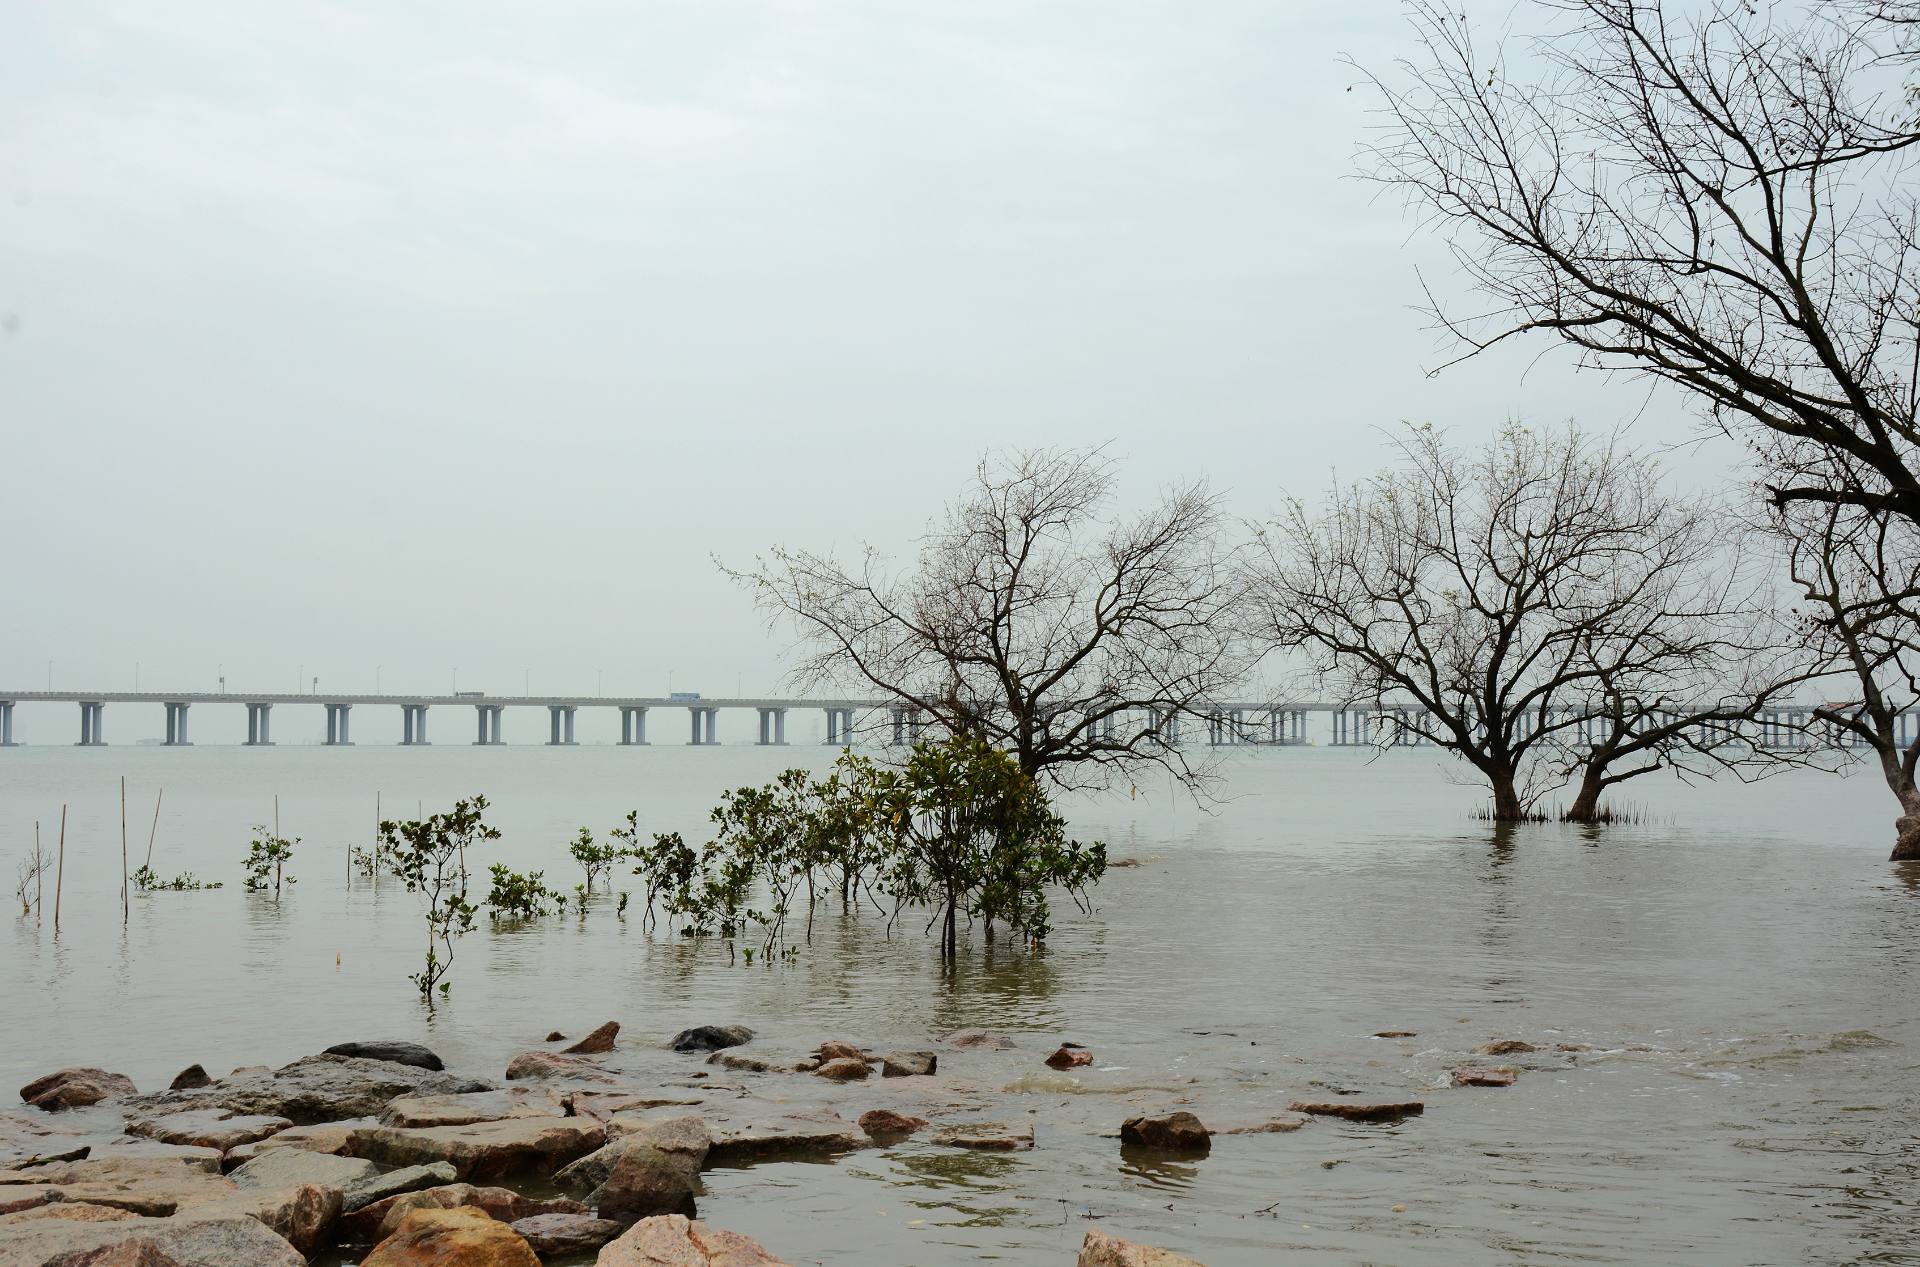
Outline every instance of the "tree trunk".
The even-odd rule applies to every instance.
[[[1902,814],[1895,820],[1896,842],[1889,860],[1898,862],[1905,861],[1920,861],[1920,793],[1909,780],[1904,789],[1896,790],[1902,803]]]
[[[1579,789],[1572,804],[1564,816],[1565,821],[1576,822],[1595,822],[1600,816],[1600,800],[1603,790],[1603,770],[1589,765],[1584,772]]]
[[[1515,784],[1514,776],[1508,772],[1489,772],[1493,798],[1493,819],[1497,822],[1515,822],[1524,820],[1525,812]]]

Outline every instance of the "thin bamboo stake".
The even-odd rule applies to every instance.
[[[130,922],[130,902],[129,891],[125,777],[121,776],[120,791],[123,879],[122,888],[123,916],[123,928]]]
[[[55,935],[59,932],[61,909],[61,901],[63,889],[64,859],[64,840],[67,806],[63,804],[61,814],[58,849],[58,857],[56,877],[56,907],[54,925]]]
[[[376,833],[374,838],[372,871],[373,887],[376,895],[379,889],[380,872],[382,868],[382,848],[383,838],[380,826],[382,820],[381,805],[381,793],[376,791]]]
[[[35,821],[35,850],[36,872],[35,918],[37,925],[43,916],[43,887],[44,865],[41,844],[40,821]]]
[[[157,824],[161,808],[161,803],[164,793],[164,788],[161,788],[156,797],[156,804],[150,836],[149,845],[146,856],[145,865],[150,867],[155,838],[157,834]]]

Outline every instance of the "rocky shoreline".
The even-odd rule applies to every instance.
[[[929,1049],[881,1051],[834,1039],[797,1058],[758,1054],[744,1025],[702,1025],[638,1048],[677,1062],[677,1071],[645,1077],[621,1066],[620,1024],[610,1021],[573,1044],[554,1032],[547,1047],[514,1055],[499,1081],[450,1072],[429,1048],[402,1041],[344,1043],[276,1069],[246,1066],[216,1080],[195,1064],[162,1091],[141,1094],[125,1076],[94,1068],[61,1069],[21,1088],[25,1109],[0,1115],[0,1267],[213,1267],[246,1262],[294,1267],[318,1256],[375,1267],[651,1267],[772,1267],[778,1250],[698,1221],[702,1170],[774,1160],[826,1159],[919,1137],[937,1147],[1012,1152],[1035,1147],[1033,1124],[1009,1119],[1004,1094],[941,1070],[1011,1046],[1007,1037],[973,1029],[947,1035]],[[1303,1099],[1257,1122],[1208,1124],[1184,1108],[1132,1114],[1116,1125],[1121,1148],[1188,1157],[1206,1155],[1216,1135],[1298,1131],[1315,1116],[1365,1123],[1397,1122],[1424,1112],[1423,1100]],[[1078,1267],[1196,1267],[1194,1259],[1092,1231],[1079,1252]],[[1455,1087],[1509,1086],[1518,1069],[1465,1064],[1453,1077]],[[1088,1065],[1092,1057],[1070,1042],[1040,1062],[1056,1070]],[[1480,1054],[1509,1056],[1543,1049],[1505,1039]]]

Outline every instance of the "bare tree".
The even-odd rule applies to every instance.
[[[1414,0],[1410,10],[1421,53],[1395,73],[1372,76],[1385,101],[1385,126],[1365,155],[1374,177],[1404,191],[1446,234],[1462,272],[1487,303],[1465,312],[1435,301],[1433,314],[1472,353],[1538,330],[1571,345],[1584,365],[1638,372],[1679,386],[1717,426],[1746,437],[1767,463],[1775,502],[1836,503],[1893,512],[1920,523],[1920,277],[1915,273],[1920,207],[1909,164],[1920,136],[1900,73],[1912,3],[1790,4],[1727,0],[1534,0],[1519,9],[1546,28],[1535,40],[1482,45],[1458,5]]]
[[[1623,780],[1668,766],[1704,773],[1762,767],[1769,754],[1725,740],[1784,689],[1784,679],[1756,669],[1771,660],[1760,587],[1727,548],[1724,518],[1710,501],[1668,494],[1652,461],[1571,430],[1547,436],[1513,427],[1476,454],[1460,454],[1431,428],[1409,428],[1399,437],[1400,463],[1362,484],[1335,488],[1322,514],[1296,501],[1259,537],[1263,546],[1250,587],[1259,635],[1301,653],[1316,683],[1346,706],[1370,708],[1386,722],[1381,742],[1421,739],[1455,752],[1487,780],[1497,822],[1537,817],[1543,797],[1575,775],[1581,788],[1568,817],[1603,818],[1602,794]]]
[[[37,822],[35,828],[35,838],[32,850],[18,865],[16,895],[21,904],[23,916],[37,912],[41,901],[41,891],[45,874],[52,868],[53,858],[40,842]]]
[[[1814,712],[1817,717],[1869,749],[1900,806],[1892,860],[1920,860],[1920,788],[1916,788],[1916,767],[1920,765],[1920,725],[1913,725],[1920,702],[1920,535],[1903,516],[1827,504],[1793,507],[1776,521],[1790,553],[1792,577],[1805,596],[1800,612],[1802,632],[1817,661],[1851,680],[1852,690],[1840,699],[1827,701]],[[1911,729],[1902,731],[1903,714]]]
[[[1244,659],[1230,629],[1236,571],[1223,541],[1220,501],[1201,481],[1177,485],[1137,515],[1115,513],[1115,463],[1101,450],[1027,450],[981,461],[970,486],[922,541],[916,565],[899,571],[870,548],[851,566],[826,553],[779,548],[746,571],[728,571],[775,621],[792,621],[803,653],[795,674],[802,684],[869,687],[953,734],[975,735],[1014,754],[1023,770],[1065,787],[1096,787],[1161,766],[1192,791],[1203,790],[1209,771],[1161,736],[1166,718],[1199,714],[1242,676]]]

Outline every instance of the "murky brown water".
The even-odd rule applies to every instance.
[[[702,1217],[757,1237],[790,1261],[856,1267],[1068,1263],[1089,1221],[1220,1266],[1276,1264],[1827,1264],[1919,1261],[1920,1099],[1920,874],[1885,864],[1891,803],[1873,782],[1795,775],[1755,787],[1641,787],[1656,824],[1591,833],[1545,826],[1498,837],[1466,817],[1473,793],[1448,783],[1431,754],[1288,750],[1235,757],[1231,802],[1209,816],[1164,794],[1075,805],[1076,826],[1146,865],[1110,874],[1092,918],[1063,910],[1056,942],[1042,957],[972,948],[949,974],[914,925],[887,941],[879,921],[826,919],[794,965],[729,965],[724,950],[647,937],[606,909],[506,934],[479,929],[459,946],[453,1001],[429,1019],[409,996],[419,917],[406,893],[344,888],[344,847],[370,835],[377,789],[389,813],[485,790],[505,835],[498,858],[572,882],[563,840],[583,822],[602,830],[635,806],[649,829],[695,832],[721,786],[766,779],[784,762],[827,759],[823,749],[483,750],[450,746],[424,750],[24,749],[0,753],[0,857],[9,876],[38,816],[47,832],[70,801],[64,929],[11,923],[0,973],[0,1086],[70,1063],[105,1064],[152,1088],[184,1066],[279,1063],[347,1038],[402,1035],[430,1043],[453,1067],[496,1076],[513,1052],[614,1017],[633,1068],[672,1068],[638,1045],[700,1021],[744,1021],[762,1032],[754,1047],[797,1053],[830,1036],[900,1047],[967,1025],[1013,1033],[1014,1052],[950,1057],[946,1068],[987,1088],[1017,1088],[1004,1113],[1034,1122],[1036,1149],[997,1157],[911,1144],[825,1163],[710,1171]],[[1297,1133],[1221,1137],[1207,1159],[1179,1165],[1124,1156],[1110,1133],[1130,1111],[1181,1102],[1208,1118],[1249,1120],[1332,1088],[1428,1099],[1427,1115],[1394,1127],[1315,1124]],[[130,929],[120,929],[117,777],[127,774],[136,866],[157,786],[167,787],[154,868],[227,879],[222,892],[136,897]],[[249,824],[270,816],[277,791],[286,834],[300,836],[296,889],[277,907],[236,887]],[[1448,1090],[1447,1073],[1472,1046],[1498,1036],[1592,1046],[1593,1052],[1520,1058],[1529,1070],[1512,1090]],[[1092,1047],[1097,1065],[1069,1078],[1039,1061],[1063,1037]],[[851,1117],[880,1091],[831,1093]],[[1417,1031],[1406,1041],[1369,1038],[1382,1028]],[[796,1078],[801,1098],[831,1094]]]

